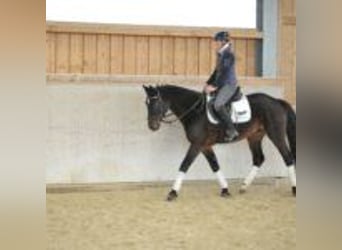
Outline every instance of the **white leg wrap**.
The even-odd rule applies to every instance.
[[[181,189],[182,183],[185,177],[185,173],[180,171],[177,176],[176,180],[174,182],[172,189],[176,191],[177,192]]]
[[[289,168],[288,166],[289,172],[289,176],[291,184],[293,187],[296,187],[296,173],[295,168],[294,166],[290,166]]]
[[[245,179],[243,183],[244,188],[247,188],[253,181],[257,175],[259,171],[259,167],[255,166],[253,166],[253,167],[248,175]]]
[[[228,183],[223,174],[219,169],[216,173],[215,173],[218,179],[218,181],[222,189],[224,188],[228,188]]]

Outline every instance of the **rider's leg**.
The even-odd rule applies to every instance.
[[[228,137],[229,141],[235,139],[238,135],[238,133],[235,128],[232,121],[231,120],[230,113],[226,106],[227,106],[227,104],[231,99],[236,91],[237,88],[236,85],[229,85],[227,84],[219,89],[217,96],[215,100],[214,107],[216,111],[219,115],[221,119],[221,121],[225,124],[226,128],[226,133]]]

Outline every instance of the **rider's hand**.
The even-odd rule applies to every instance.
[[[214,91],[216,91],[217,88],[211,85],[207,84],[206,86],[205,84],[204,91],[205,93],[209,94]]]

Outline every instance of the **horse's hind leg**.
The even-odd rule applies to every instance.
[[[278,123],[278,125],[281,124],[280,125],[284,124],[284,126],[280,126],[282,128],[278,128],[279,126],[272,126],[271,128],[267,129],[267,133],[269,137],[279,151],[285,163],[288,168],[290,181],[291,181],[293,195],[296,196],[296,177],[295,164],[295,160],[286,143],[285,136],[286,131],[285,128],[285,121],[284,123]]]
[[[240,193],[244,193],[247,189],[252,183],[259,171],[259,170],[265,159],[262,148],[262,140],[264,136],[264,133],[263,133],[256,136],[248,138],[249,147],[252,153],[253,162],[253,166],[246,178],[244,180],[242,185],[240,189]]]
[[[185,177],[185,175],[189,168],[192,163],[198,155],[200,151],[200,147],[196,145],[192,144],[188,150],[187,154],[182,162],[179,170],[178,175],[173,185],[172,189],[169,193],[166,200],[171,201],[176,199],[180,190],[182,183]]]
[[[220,169],[220,167],[218,163],[217,158],[212,148],[213,147],[208,147],[204,149],[203,148],[202,152],[207,160],[212,170],[216,175],[218,179],[218,181],[221,187],[221,196],[224,197],[228,197],[231,195],[230,194],[228,190],[228,183]]]

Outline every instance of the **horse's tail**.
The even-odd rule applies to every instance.
[[[296,162],[296,114],[294,110],[291,105],[287,102],[282,100],[279,100],[281,104],[285,109],[287,114],[287,124],[286,128],[288,139],[289,144],[291,152]]]

